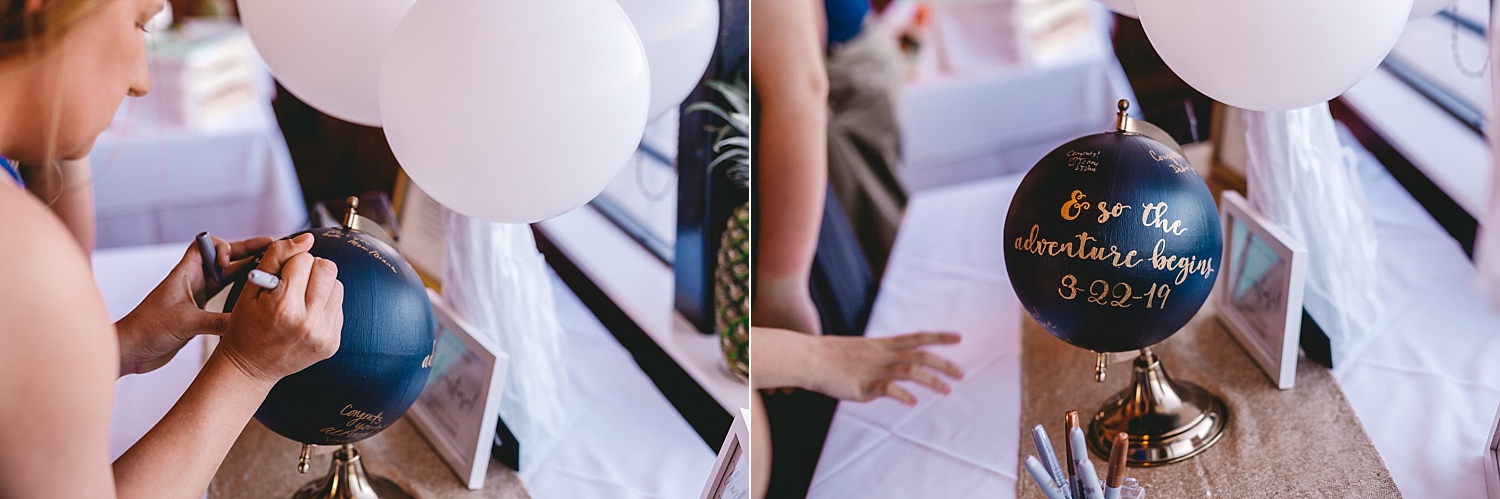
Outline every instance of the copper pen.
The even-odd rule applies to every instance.
[[[1074,453],[1071,445],[1068,445],[1068,439],[1074,428],[1081,428],[1078,411],[1067,411],[1065,415],[1064,444],[1067,472],[1067,488],[1074,499],[1082,499],[1083,495],[1077,473]]]
[[[1129,440],[1127,433],[1121,432],[1116,435],[1110,453],[1104,495],[1105,499],[1120,499],[1126,464],[1126,456],[1128,452]]]

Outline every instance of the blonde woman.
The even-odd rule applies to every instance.
[[[283,284],[274,290],[242,294],[232,315],[205,313],[197,307],[223,284],[204,282],[198,252],[189,250],[160,286],[118,324],[111,324],[82,247],[44,204],[24,191],[15,164],[47,164],[84,157],[125,96],[145,94],[149,89],[144,32],[145,22],[163,8],[161,0],[0,0],[0,157],[0,216],[0,498],[58,497],[200,497],[234,440],[277,380],[332,355],[338,348],[343,291],[333,263],[307,255],[311,237],[272,243],[267,237],[232,244],[216,240],[220,262],[231,276],[248,271],[252,255],[265,251],[258,269],[280,276]],[[190,387],[160,423],[114,463],[108,462],[108,432],[115,378],[125,374],[152,370],[168,361],[187,340],[200,333],[221,334],[224,339]]]

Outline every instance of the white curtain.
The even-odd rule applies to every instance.
[[[530,226],[522,224],[497,224],[474,219],[445,209],[444,227],[446,243],[442,295],[455,311],[479,330],[479,334],[487,334],[511,357],[500,408],[501,414],[520,443],[522,477],[536,468],[537,458],[546,454],[561,437],[566,412],[561,394],[568,381],[563,358],[564,336],[554,305],[551,275],[536,246]]]
[[[1355,171],[1356,161],[1353,152],[1341,145],[1327,103],[1300,109],[1269,112],[1243,111],[1249,162],[1247,170],[1248,196],[1251,205],[1307,247],[1308,269],[1303,305],[1330,339],[1336,371],[1374,339],[1373,318],[1380,305],[1376,290],[1376,242],[1369,204]]]

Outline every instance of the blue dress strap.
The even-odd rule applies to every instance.
[[[14,179],[17,185],[24,187],[24,182],[15,164],[7,158],[0,156],[0,170],[3,170],[7,174]]]

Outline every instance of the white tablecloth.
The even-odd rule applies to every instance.
[[[99,248],[186,242],[204,229],[231,240],[262,235],[281,237],[304,226],[308,218],[292,160],[269,103],[258,101],[208,127],[199,129],[171,127],[129,119],[118,121],[98,139],[90,157],[93,171]],[[128,98],[124,106],[136,105]]]
[[[541,454],[537,466],[523,470],[521,476],[533,498],[675,499],[696,497],[706,481],[717,450],[706,445],[635,363],[631,356],[559,279],[552,283],[560,319],[566,334],[566,357],[572,371],[564,396],[570,415],[565,426],[567,435],[551,449],[523,448]],[[202,348],[194,342],[166,366],[149,374],[125,376],[118,381],[111,425],[110,457],[118,457],[160,420],[190,384],[202,363]],[[114,319],[130,311],[163,278],[188,247],[183,244],[101,250],[94,255],[95,275]]]
[[[920,406],[911,409],[890,401],[840,404],[809,493],[812,498],[875,497],[1015,498],[1020,401],[1019,306],[1004,272],[1001,235],[1003,218],[1020,176],[1011,176],[960,187],[923,192],[913,198],[876,303],[867,335],[884,336],[920,330],[952,330],[965,334],[963,344],[935,351],[950,356],[969,373],[946,398],[917,387]],[[1486,498],[1482,454],[1500,399],[1500,316],[1487,309],[1485,298],[1474,289],[1474,269],[1457,245],[1367,153],[1361,152],[1360,175],[1374,210],[1382,273],[1381,294],[1386,300],[1378,339],[1334,374],[1406,498]]]
[[[904,162],[899,173],[907,188],[914,191],[1027,170],[1048,151],[1077,136],[1111,130],[1119,99],[1136,100],[1113,50],[1110,34],[1114,19],[1102,5],[1096,5],[1094,31],[1028,67],[997,67],[990,71],[974,70],[959,76],[928,77],[908,83],[903,90],[899,111],[903,135]]]
[[[1015,496],[1020,409],[1020,306],[1007,278],[1001,249],[1004,216],[1019,180],[1015,175],[922,193],[912,198],[865,335],[875,337],[919,331],[955,331],[964,335],[961,345],[932,349],[956,362],[967,373],[964,380],[952,383],[953,392],[946,397],[921,387],[912,387],[920,403],[913,409],[887,399],[866,403],[841,403],[834,418],[808,497],[816,498],[879,497],[1003,498]]]
[[[1361,150],[1360,177],[1373,206],[1382,275],[1379,289],[1385,305],[1376,321],[1378,338],[1363,352],[1355,353],[1348,365],[1336,366],[1335,375],[1406,498],[1486,499],[1482,454],[1500,399],[1500,316],[1488,308],[1486,297],[1477,290],[1475,269],[1456,242],[1367,153]],[[1344,143],[1353,143],[1345,132]]]

